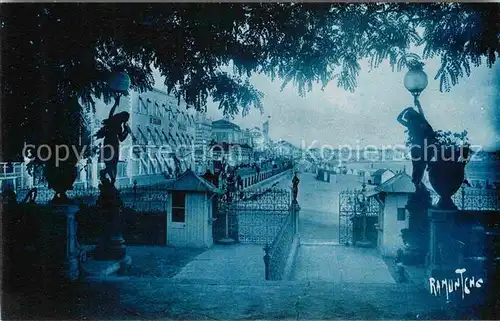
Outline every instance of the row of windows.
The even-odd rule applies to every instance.
[[[78,164],[77,171],[77,176],[76,181],[78,182],[91,181],[92,179],[92,167],[87,164]],[[120,178],[127,177],[127,163],[122,161],[119,161],[117,165],[117,178]],[[101,163],[98,166],[98,171],[99,171],[105,167],[105,165]]]
[[[192,125],[196,122],[194,116],[189,114],[174,107],[172,103],[169,103],[168,106],[163,103],[154,102],[150,99],[139,96],[139,100],[137,110],[138,113],[145,114],[155,117],[161,118],[166,117],[171,121],[178,121],[179,123]]]
[[[172,144],[176,145],[181,144],[192,144],[194,141],[194,136],[183,133],[175,133],[175,135],[170,132],[166,133],[162,130],[155,128],[152,129],[147,126],[145,131],[141,127],[137,127],[137,133],[136,135],[132,133],[132,139],[134,143],[140,143],[148,145],[151,144],[159,145],[168,144]]]
[[[158,174],[165,173],[169,175],[174,175],[174,169],[169,165],[165,159],[161,159],[142,157],[141,158],[140,154],[136,154],[136,157],[140,159],[134,163],[136,164],[133,167],[133,175],[141,175]]]

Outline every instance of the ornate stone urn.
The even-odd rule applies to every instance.
[[[51,202],[54,204],[65,204],[70,203],[70,201],[66,194],[66,191],[71,190],[74,182],[77,176],[77,169],[76,165],[72,162],[63,162],[57,166],[54,164],[45,164],[45,174],[49,188],[53,189],[55,191],[55,195]]]
[[[457,209],[456,205],[452,201],[451,197],[458,191],[464,180],[465,164],[466,163],[453,161],[438,161],[429,163],[429,180],[433,188],[438,194],[440,198],[436,206],[441,209]]]
[[[428,163],[429,180],[433,188],[440,197],[439,201],[435,206],[440,209],[457,209],[451,198],[459,189],[464,181],[465,169],[470,153],[470,149],[466,141],[467,131],[459,134],[456,133],[436,131],[437,137],[436,149],[437,153],[432,161]],[[453,140],[453,138],[459,139],[459,143]]]

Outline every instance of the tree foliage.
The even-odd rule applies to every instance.
[[[410,46],[424,46],[424,59],[440,56],[443,64],[435,76],[441,80],[441,90],[447,90],[462,77],[471,73],[471,66],[480,65],[484,60],[490,67],[499,55],[499,4],[473,4],[451,3],[429,4],[312,4],[308,3],[140,4],[84,3],[62,4],[39,3],[23,4],[4,4],[1,9],[2,49],[2,135],[5,143],[4,157],[20,151],[20,145],[25,141],[40,143],[47,139],[47,126],[64,107],[78,97],[86,109],[94,108],[94,97],[110,100],[105,81],[110,72],[119,69],[128,72],[132,80],[132,88],[143,92],[153,86],[152,65],[160,70],[169,91],[197,110],[205,110],[210,96],[226,114],[246,113],[252,107],[262,109],[262,93],[248,81],[252,74],[261,73],[283,82],[283,87],[292,82],[302,96],[316,83],[326,86],[331,80],[344,89],[354,91],[360,67],[358,60],[368,58],[374,68],[387,58],[394,67],[403,68],[409,60],[418,58],[409,51]],[[417,33],[420,27],[424,34]],[[53,126],[64,126],[53,122]]]

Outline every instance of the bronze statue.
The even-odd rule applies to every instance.
[[[117,174],[117,166],[119,158],[119,144],[125,140],[130,132],[130,128],[127,124],[130,116],[128,112],[121,112],[115,115],[112,115],[119,104],[119,96],[115,99],[115,104],[112,108],[107,119],[102,121],[103,127],[94,135],[98,138],[104,138],[103,147],[101,153],[101,159],[105,164],[105,168],[100,171],[100,179],[103,184],[106,180],[106,173],[109,177],[108,183],[109,181],[113,186],[115,182]]]
[[[397,118],[397,119],[403,126],[407,127],[408,134],[409,136],[410,150],[413,168],[412,173],[412,180],[415,185],[416,189],[423,188],[422,180],[427,164],[433,158],[433,151],[432,147],[435,137],[435,133],[433,129],[422,114],[416,111],[412,107],[408,107],[401,112]]]
[[[298,186],[300,181],[298,177],[296,171],[292,180],[292,191],[293,201],[296,202],[297,200],[298,190]]]

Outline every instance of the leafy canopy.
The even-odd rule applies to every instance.
[[[473,4],[451,3],[427,4],[396,4],[258,3],[135,4],[89,3],[53,4],[47,3],[3,4],[1,9],[3,138],[11,152],[18,152],[24,141],[39,143],[54,135],[46,125],[57,118],[62,106],[80,99],[86,108],[94,108],[94,96],[108,102],[112,94],[107,91],[105,81],[111,71],[124,70],[131,76],[132,88],[141,91],[151,89],[153,82],[151,65],[159,69],[170,92],[197,110],[205,110],[210,96],[226,114],[247,113],[251,107],[262,109],[261,99],[264,95],[248,81],[253,73],[261,73],[283,81],[283,86],[293,82],[301,95],[312,89],[313,83],[320,83],[323,87],[333,80],[339,86],[352,91],[356,88],[356,79],[360,70],[359,59],[368,58],[373,69],[387,58],[393,67],[402,68],[410,61],[419,58],[408,51],[411,46],[424,46],[424,59],[441,56],[442,65],[435,77],[441,79],[441,90],[448,90],[471,71],[471,65],[477,66],[484,62],[491,67],[499,55],[499,4]],[[424,34],[416,33],[421,27]]]

